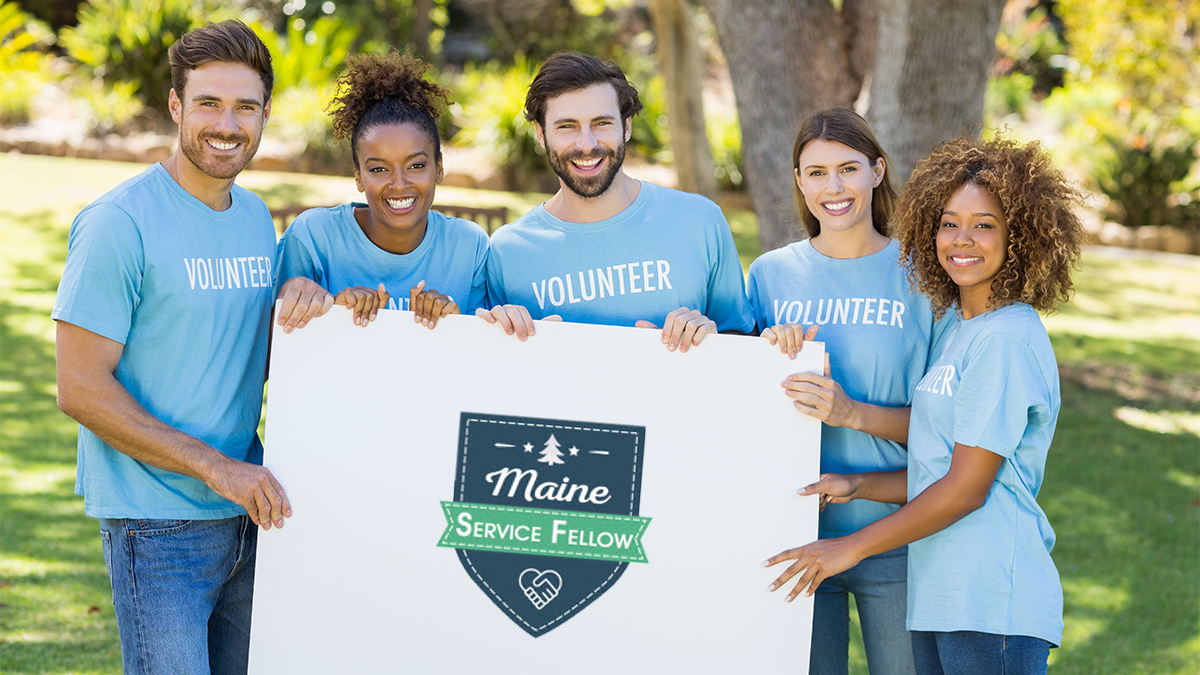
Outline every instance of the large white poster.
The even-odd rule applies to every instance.
[[[652,673],[807,672],[812,600],[785,603],[783,593],[765,590],[781,570],[761,567],[764,558],[816,537],[817,500],[797,496],[796,489],[818,478],[820,425],[795,411],[779,384],[790,373],[821,368],[824,350],[814,342],[793,362],[761,338],[717,335],[685,354],[668,352],[653,330],[539,322],[536,336],[523,343],[475,317],[447,317],[433,330],[418,326],[409,312],[383,311],[367,329],[353,326],[346,310],[337,306],[302,330],[274,335],[268,406],[266,462],[288,491],[295,513],[283,530],[260,533],[250,661],[251,673]]]

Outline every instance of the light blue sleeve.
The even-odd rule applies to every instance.
[[[485,308],[490,308],[500,305],[508,304],[503,277],[501,258],[498,254],[493,239],[493,244],[490,248],[487,257],[485,266],[486,270],[486,297]]]
[[[294,277],[304,277],[313,280],[331,293],[337,292],[329,288],[329,280],[325,278],[322,267],[316,263],[319,255],[304,216],[312,211],[299,215],[282,236],[277,249],[275,288],[280,289],[285,281]]]
[[[466,307],[461,308],[464,314],[473,314],[476,309],[485,307],[490,308],[488,304],[488,266],[490,242],[486,234],[479,241],[476,253],[469,299]]]
[[[52,318],[70,323],[125,345],[132,323],[132,317],[141,299],[141,287],[144,271],[144,254],[141,237],[137,227],[130,215],[111,202],[100,202],[88,207],[77,216],[69,234],[66,264],[58,290]]]
[[[974,345],[961,377],[954,407],[954,442],[969,446],[980,447],[1006,458],[1011,458],[1031,424],[1038,424],[1051,414],[1050,390],[1033,351],[1025,340],[1010,334],[998,333],[983,337]]]
[[[715,266],[709,275],[708,294],[708,305],[704,310],[704,314],[715,322],[719,332],[733,331],[749,334],[754,331],[754,320],[746,293],[745,283],[739,258],[729,225],[718,207],[714,204],[715,231],[717,236],[715,244]]]
[[[747,281],[747,298],[758,332],[770,327],[767,323],[767,314],[765,310],[766,299],[762,297],[762,292],[760,288],[760,276],[764,275],[761,257],[751,264]]]

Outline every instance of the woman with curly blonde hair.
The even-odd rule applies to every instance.
[[[917,672],[935,674],[1046,673],[1049,649],[1060,644],[1062,632],[1062,588],[1050,554],[1055,535],[1036,500],[1060,405],[1056,360],[1036,310],[1050,311],[1070,294],[1070,273],[1081,251],[1083,230],[1073,210],[1080,195],[1036,145],[1003,140],[981,142],[959,139],[938,146],[915,170],[898,205],[897,230],[911,281],[928,296],[938,315],[953,308],[962,318],[915,392],[910,420],[907,470],[858,474],[827,474],[805,490],[840,504],[857,498],[905,505],[894,513],[844,538],[823,540],[775,555],[766,564],[794,561],[771,587],[771,591],[800,574],[789,598],[873,554],[909,543],[908,620]]]
[[[443,178],[441,146],[436,120],[447,107],[448,90],[423,78],[429,66],[419,59],[393,51],[388,54],[362,54],[347,58],[347,70],[338,80],[340,94],[330,105],[336,140],[349,140],[356,184],[366,202],[308,210],[297,217],[279,242],[277,279],[307,278],[317,285],[293,311],[307,315],[299,318],[298,326],[337,303],[353,311],[354,322],[365,327],[381,307],[414,311],[414,320],[433,329],[441,316],[474,310],[484,304],[488,236],[478,224],[431,211],[436,186]],[[293,310],[285,299],[279,322],[292,321]],[[393,298],[386,288],[405,290],[407,297]]]

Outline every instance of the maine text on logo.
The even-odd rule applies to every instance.
[[[641,427],[547,419],[465,413],[461,414],[454,502],[441,502],[448,524],[438,545],[456,549],[464,569],[492,602],[522,629],[535,638],[555,628],[587,607],[615,584],[630,562],[648,562],[640,540],[651,519],[638,516],[645,430]]]

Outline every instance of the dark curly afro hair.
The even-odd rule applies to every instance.
[[[423,78],[430,66],[418,58],[408,54],[401,54],[394,49],[388,54],[361,54],[349,56],[346,60],[347,70],[338,80],[338,96],[331,101],[328,110],[332,116],[335,140],[350,139],[354,165],[358,167],[357,143],[364,132],[378,125],[409,123],[415,124],[427,134],[434,145],[436,161],[441,162],[441,147],[436,121],[449,105],[449,90]]]
[[[1072,287],[1071,272],[1076,266],[1084,241],[1084,230],[1074,210],[1081,201],[1081,194],[1050,161],[1037,142],[1022,145],[1010,139],[976,141],[960,138],[938,145],[929,156],[917,165],[899,200],[894,223],[911,284],[928,297],[937,318],[959,303],[959,288],[944,269],[937,255],[936,239],[945,205],[953,192],[968,182],[986,189],[1001,205],[1009,232],[1006,260],[991,285],[990,305],[996,308],[1020,301],[1044,312],[1053,311],[1059,302],[1069,300]]]

